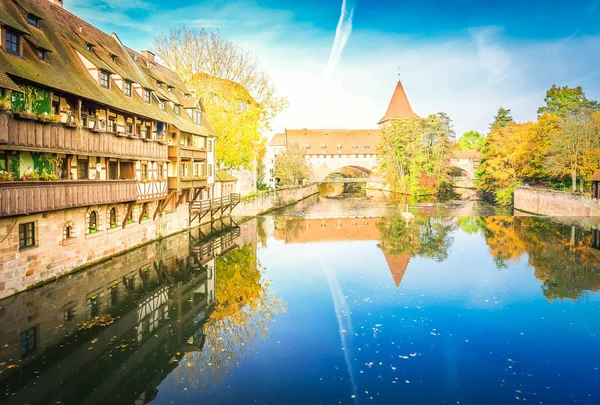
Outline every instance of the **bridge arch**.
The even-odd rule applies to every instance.
[[[330,174],[338,172],[346,168],[353,168],[364,171],[370,175],[364,177],[369,177],[372,175],[377,163],[375,155],[367,155],[370,157],[363,157],[360,155],[337,155],[339,156],[315,157],[310,157],[309,162],[313,168],[313,176],[312,180],[317,182],[325,180]]]

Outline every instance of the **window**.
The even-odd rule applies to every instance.
[[[88,161],[87,159],[85,160],[78,160],[77,163],[77,175],[78,179],[88,179],[89,177],[89,172]]]
[[[76,306],[74,305],[64,310],[64,321],[68,322],[74,320],[76,313]]]
[[[148,179],[148,168],[147,164],[141,164],[141,179],[144,180]]]
[[[167,86],[167,91],[170,93],[174,92],[173,91],[173,86]]]
[[[88,308],[90,316],[90,318],[94,318],[100,314],[100,299],[98,295],[95,295],[89,298],[88,299]]]
[[[109,76],[107,72],[105,71],[101,71],[100,74],[100,83],[101,87],[109,89]]]
[[[163,164],[161,163],[159,163],[157,167],[157,174],[158,178],[163,178]]]
[[[208,152],[212,152],[212,142],[213,142],[212,140],[208,140],[207,144],[207,148]]]
[[[27,14],[26,18],[28,23],[29,24],[38,28],[40,27],[40,18],[39,18],[32,14]]]
[[[97,229],[97,215],[96,211],[92,211],[89,216],[89,229],[90,233],[95,233]]]
[[[38,58],[38,59],[43,60],[45,61],[46,59],[47,52],[40,48],[36,48],[36,54]]]
[[[128,135],[133,133],[133,124],[130,123],[126,123],[125,127],[125,131]]]
[[[35,222],[29,222],[25,223],[19,225],[19,248],[22,249],[31,247],[35,246]]]
[[[159,108],[164,111],[165,111],[165,101],[161,100],[159,100]]]
[[[124,94],[129,97],[131,97],[132,91],[132,83],[129,81],[125,80],[124,83]]]
[[[64,234],[64,239],[70,239],[74,237],[73,231],[73,227],[72,225],[68,225],[65,227]]]
[[[150,95],[151,91],[147,89],[144,89],[144,102],[149,104],[151,101]]]
[[[140,128],[142,128],[141,125],[137,125],[136,128],[136,134],[137,136],[141,136],[142,129]]]
[[[118,55],[112,54],[110,56],[112,61],[115,62],[116,62],[117,56]]]
[[[5,50],[10,53],[20,55],[20,35],[15,31],[7,29],[5,31]]]
[[[200,108],[198,106],[197,108],[192,110],[192,114],[193,122],[199,125],[203,124],[202,123],[202,112]]]
[[[89,43],[87,43],[86,46],[87,51],[90,51],[91,52],[93,48],[93,44]]]
[[[108,123],[108,131],[111,132],[115,133],[117,129],[116,122],[114,118],[109,118]]]
[[[117,223],[117,216],[116,207],[115,209],[114,207],[110,209],[109,214],[109,220],[110,228],[115,228]]]
[[[174,106],[174,111],[176,115],[180,115],[180,105],[175,104],[177,105]]]
[[[110,293],[111,305],[115,305],[118,303],[119,299],[119,293],[118,284],[116,284],[110,287]]]
[[[213,168],[212,164],[208,164],[208,176],[212,176],[214,175],[213,170]]]
[[[37,325],[25,331],[20,333],[21,353],[22,358],[27,356],[36,351],[37,345]]]

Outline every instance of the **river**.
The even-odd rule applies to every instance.
[[[8,404],[392,404],[600,404],[600,354],[600,232],[574,225],[572,218],[551,219],[507,215],[481,203],[392,202],[379,197],[311,198],[277,212],[240,223],[227,219],[148,244],[103,263],[0,301],[0,402]],[[407,207],[416,217],[408,222],[400,215]]]

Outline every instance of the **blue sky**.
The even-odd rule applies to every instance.
[[[548,1],[515,1],[438,0],[392,1],[341,0],[269,1],[244,0],[228,1],[65,0],[65,8],[108,32],[116,32],[127,45],[138,50],[150,47],[155,34],[168,31],[169,26],[184,25],[218,29],[230,38],[255,53],[274,81],[280,94],[287,98],[291,106],[275,120],[272,130],[281,131],[284,127],[343,128],[372,128],[384,113],[399,73],[414,110],[422,116],[440,111],[447,112],[453,118],[457,134],[472,129],[485,131],[499,105],[511,109],[516,120],[534,120],[537,108],[542,104],[545,91],[553,84],[574,86],[581,85],[590,99],[600,99],[600,0]]]

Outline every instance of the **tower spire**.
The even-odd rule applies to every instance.
[[[392,119],[397,118],[402,118],[406,119],[418,117],[412,109],[407,97],[400,79],[399,79],[391,99],[387,110],[384,116],[379,120],[378,124],[382,124]],[[400,78],[400,72],[399,75]]]

